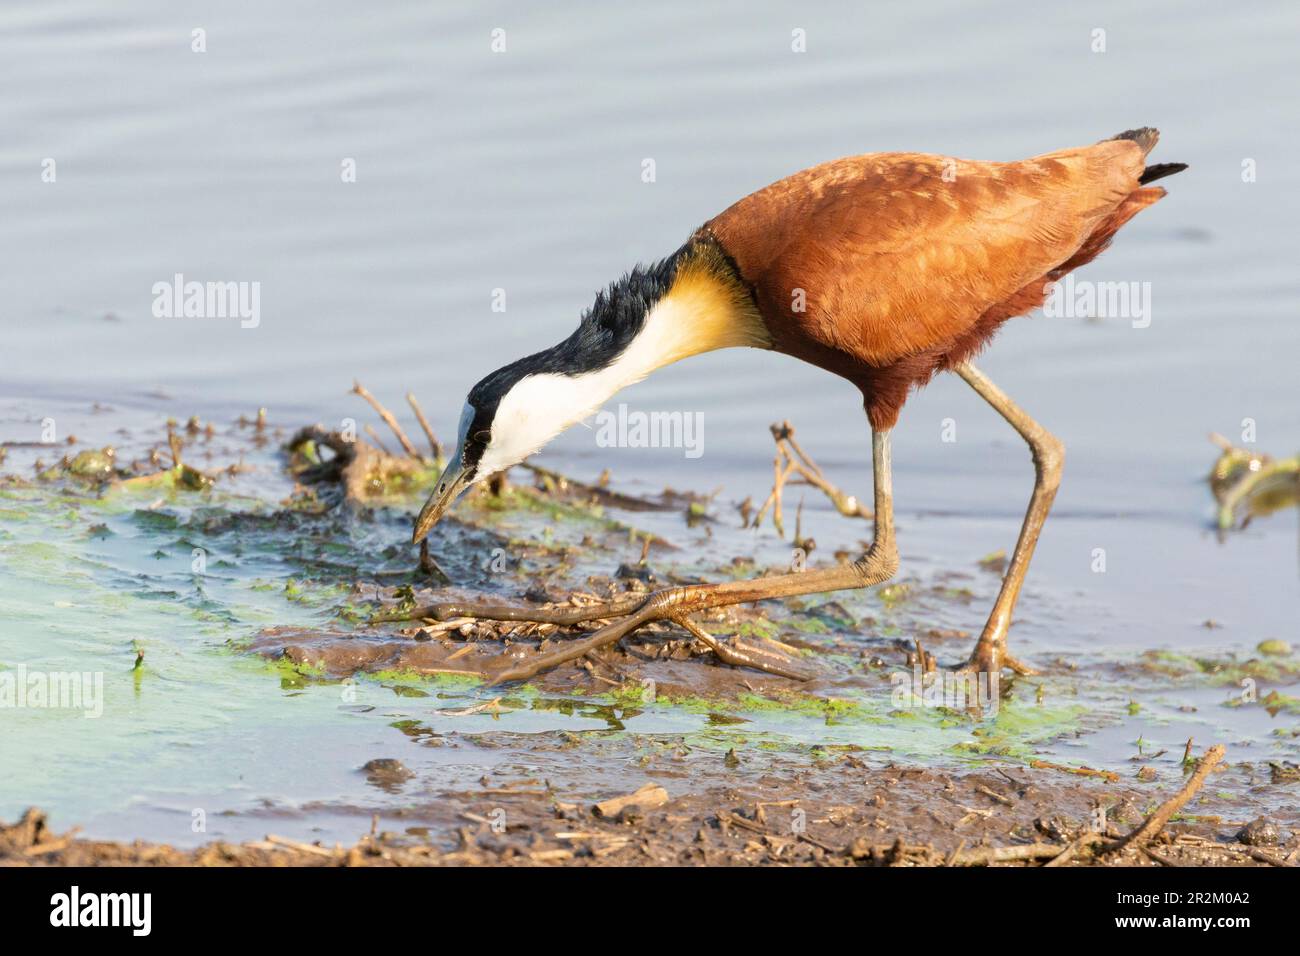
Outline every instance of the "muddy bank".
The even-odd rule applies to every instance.
[[[681,782],[668,777],[651,778],[632,791],[598,799],[549,789],[545,781],[488,782],[474,791],[441,794],[441,799],[417,802],[373,825],[351,846],[309,844],[268,834],[267,839],[239,844],[216,842],[190,851],[157,844],[92,841],[50,831],[41,812],[32,809],[18,823],[0,827],[0,865],[270,866],[622,865],[1009,866],[1293,866],[1300,857],[1300,820],[1242,822],[1214,816],[1187,815],[1161,828],[1150,841],[1115,849],[1129,833],[1138,830],[1151,803],[1150,791],[1042,770],[1021,769],[952,774],[919,767],[890,766],[869,770],[852,757],[827,765],[791,766],[674,795]],[[401,774],[397,765],[373,767],[374,774]]]

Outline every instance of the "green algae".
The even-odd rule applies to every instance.
[[[1142,667],[1152,673],[1174,678],[1193,677],[1203,679],[1212,685],[1239,684],[1245,679],[1274,682],[1288,682],[1300,677],[1300,658],[1293,654],[1287,657],[1274,654],[1267,659],[1253,658],[1242,659],[1232,655],[1217,657],[1198,656],[1169,650],[1150,650],[1142,654]]]

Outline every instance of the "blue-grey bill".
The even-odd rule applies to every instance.
[[[417,517],[411,541],[416,544],[426,537],[432,528],[469,485],[463,470],[459,465],[449,464],[440,477],[433,492]]]

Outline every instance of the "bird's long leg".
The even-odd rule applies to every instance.
[[[1064,445],[1018,406],[981,372],[969,363],[963,363],[954,369],[967,383],[1011,424],[1029,445],[1035,469],[1034,487],[1016,546],[1004,576],[1003,583],[984,629],[964,669],[980,673],[999,674],[1003,666],[1022,674],[1033,673],[1030,669],[1006,652],[1006,639],[1015,606],[1040,533],[1059,486],[1064,457]]]
[[[493,684],[522,680],[613,643],[647,622],[678,618],[705,610],[768,599],[866,587],[886,581],[897,572],[898,558],[894,535],[889,431],[873,432],[873,461],[875,509],[873,542],[865,554],[855,562],[834,567],[710,585],[692,585],[667,588],[644,595],[581,608],[548,610],[471,604],[430,606],[412,614],[443,619],[460,616],[494,619],[571,623],[627,615],[582,639],[564,642],[563,646],[520,663],[515,656],[502,656],[498,666],[485,668]]]

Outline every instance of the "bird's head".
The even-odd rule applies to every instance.
[[[504,367],[487,376],[469,391],[460,419],[455,449],[416,521],[412,541],[422,540],[447,510],[475,484],[526,459],[570,425],[592,413],[607,396],[591,379],[559,371],[551,353],[539,353]]]
[[[597,297],[593,307],[584,314],[577,330],[560,344],[507,365],[484,378],[469,391],[460,421],[456,449],[416,521],[412,541],[419,542],[459,497],[474,484],[527,458],[566,428],[595,412],[608,397],[664,362],[659,344],[644,337],[650,307],[663,296],[672,280],[674,261],[669,259],[650,268],[634,270]]]
[[[471,486],[524,460],[568,427],[594,413],[612,395],[660,367],[690,355],[732,345],[770,346],[768,336],[750,302],[750,292],[731,275],[715,249],[688,244],[669,258],[648,267],[638,267],[598,295],[573,335],[554,347],[519,360],[488,375],[470,390],[461,416],[456,448],[416,521],[412,541],[420,542],[446,511]]]

